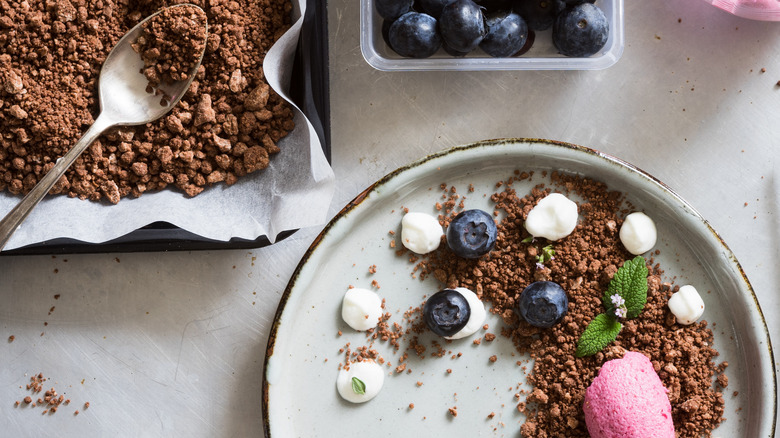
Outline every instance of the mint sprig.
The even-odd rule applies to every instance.
[[[634,318],[639,315],[647,301],[647,281],[648,271],[644,257],[638,256],[631,260],[627,260],[615,274],[603,296],[603,302],[608,314],[614,314],[615,309],[612,298],[616,293],[625,300],[626,313],[625,318]]]
[[[622,328],[622,324],[614,317],[603,313],[598,315],[591,321],[582,335],[578,343],[576,353],[577,357],[589,356],[594,354],[601,350],[616,339],[619,333]]]
[[[545,263],[554,259],[555,251],[553,248],[552,244],[549,244],[538,250],[539,254],[535,256],[536,260],[537,260],[536,265],[537,269],[543,269]],[[523,243],[534,243],[536,239],[532,236],[529,236],[520,241]]]
[[[639,315],[647,301],[647,277],[649,272],[644,257],[638,256],[631,260],[628,260],[618,269],[603,296],[602,301],[607,312],[597,315],[589,324],[578,342],[576,353],[577,357],[589,356],[595,354],[616,339],[623,325],[618,320],[622,318],[634,318]]]
[[[554,259],[555,250],[553,248],[551,244],[549,244],[541,249],[541,254],[537,256],[537,263],[543,264],[549,261]]]
[[[352,385],[352,390],[357,394],[361,394],[359,395],[365,394],[366,385],[363,381],[356,377],[352,377],[351,381]]]

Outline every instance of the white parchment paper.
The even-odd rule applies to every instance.
[[[90,243],[107,242],[154,222],[165,221],[205,238],[227,241],[234,237],[253,240],[265,234],[272,242],[280,232],[321,224],[325,221],[328,208],[334,192],[334,174],[325,157],[319,140],[311,124],[298,108],[294,107],[296,128],[278,143],[282,151],[272,157],[269,168],[242,178],[234,186],[214,185],[192,199],[175,190],[146,193],[139,198],[125,197],[116,205],[79,200],[60,195],[45,198],[19,228],[4,249],[9,250],[58,238],[70,238]],[[306,7],[306,0],[293,0],[294,26],[269,50],[264,63],[264,71],[270,85],[287,100],[294,57]],[[0,196],[0,214],[5,215],[22,199],[4,192]]]

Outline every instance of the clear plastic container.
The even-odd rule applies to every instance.
[[[767,21],[780,21],[780,0],[704,0],[707,2],[721,9],[740,17],[756,20]]]
[[[518,57],[494,58],[477,49],[464,57],[452,57],[441,49],[430,58],[418,59],[401,57],[388,47],[381,35],[382,19],[375,10],[374,4],[375,0],[361,0],[361,48],[363,56],[372,67],[385,71],[431,71],[435,70],[464,71],[499,70],[595,70],[607,68],[615,64],[622,54],[624,47],[624,23],[623,0],[597,0],[596,5],[602,9],[610,23],[608,42],[601,51],[587,58],[566,57],[559,54],[552,44],[552,30],[536,32],[534,44],[528,52]]]

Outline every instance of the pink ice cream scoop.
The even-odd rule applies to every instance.
[[[609,361],[604,364],[596,377],[586,391],[583,408],[588,431],[592,438],[675,438],[675,433],[667,391],[648,358],[638,352],[627,352],[623,358]]]

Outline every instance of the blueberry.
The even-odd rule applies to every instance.
[[[486,18],[488,33],[478,47],[491,56],[496,57],[508,57],[518,52],[523,48],[528,36],[528,29],[526,23],[517,13],[511,12],[499,12],[490,14]]]
[[[591,4],[595,3],[595,0],[559,0],[566,4],[568,6],[575,6],[584,3],[591,3]]]
[[[469,53],[467,52],[463,52],[457,51],[453,49],[447,45],[446,41],[442,41],[442,47],[445,52],[450,55],[454,57],[464,57]]]
[[[535,41],[535,33],[534,31],[529,29],[528,34],[528,36],[524,45],[518,52],[513,55],[514,56],[521,56],[529,51],[532,47]]]
[[[560,53],[566,56],[579,57],[587,57],[593,55],[603,48],[607,41],[609,33],[609,24],[605,15],[599,8],[590,3],[583,3],[571,8],[564,9],[557,17],[553,27],[553,43]]]
[[[529,29],[537,31],[546,30],[552,26],[557,13],[555,0],[515,0],[514,7],[516,12],[521,15],[526,22]]]
[[[389,30],[392,24],[395,20],[385,19],[383,19],[382,24],[381,31],[382,37],[385,43],[389,46],[390,46],[389,37]]]
[[[434,17],[438,19],[441,13],[444,6],[450,3],[455,0],[419,0],[419,3],[423,11]]]
[[[451,336],[457,333],[467,324],[471,314],[470,306],[467,300],[460,292],[450,289],[446,289],[436,293],[427,299],[423,309],[423,317],[430,330],[441,336]]]
[[[438,50],[441,45],[441,38],[437,30],[437,20],[431,16],[423,13],[413,12],[408,12],[393,22],[388,31],[388,39],[391,47],[395,52],[404,57],[423,58],[431,56]]]
[[[477,47],[487,33],[487,28],[481,7],[472,0],[457,0],[445,5],[439,18],[439,30],[443,39],[451,49],[457,52],[469,52]]]
[[[474,0],[477,4],[484,8],[485,10],[494,12],[501,11],[512,11],[512,0]]]
[[[411,11],[414,0],[376,0],[375,4],[377,11],[382,18],[392,20],[397,18],[406,13]]]
[[[448,247],[457,255],[466,258],[477,258],[491,251],[495,245],[497,234],[497,227],[491,214],[481,210],[476,209],[462,211],[451,221],[447,229],[446,235]]]
[[[548,328],[561,321],[568,308],[568,299],[566,293],[558,283],[547,281],[538,281],[531,284],[523,290],[517,304],[516,311],[531,325],[542,328]]]

